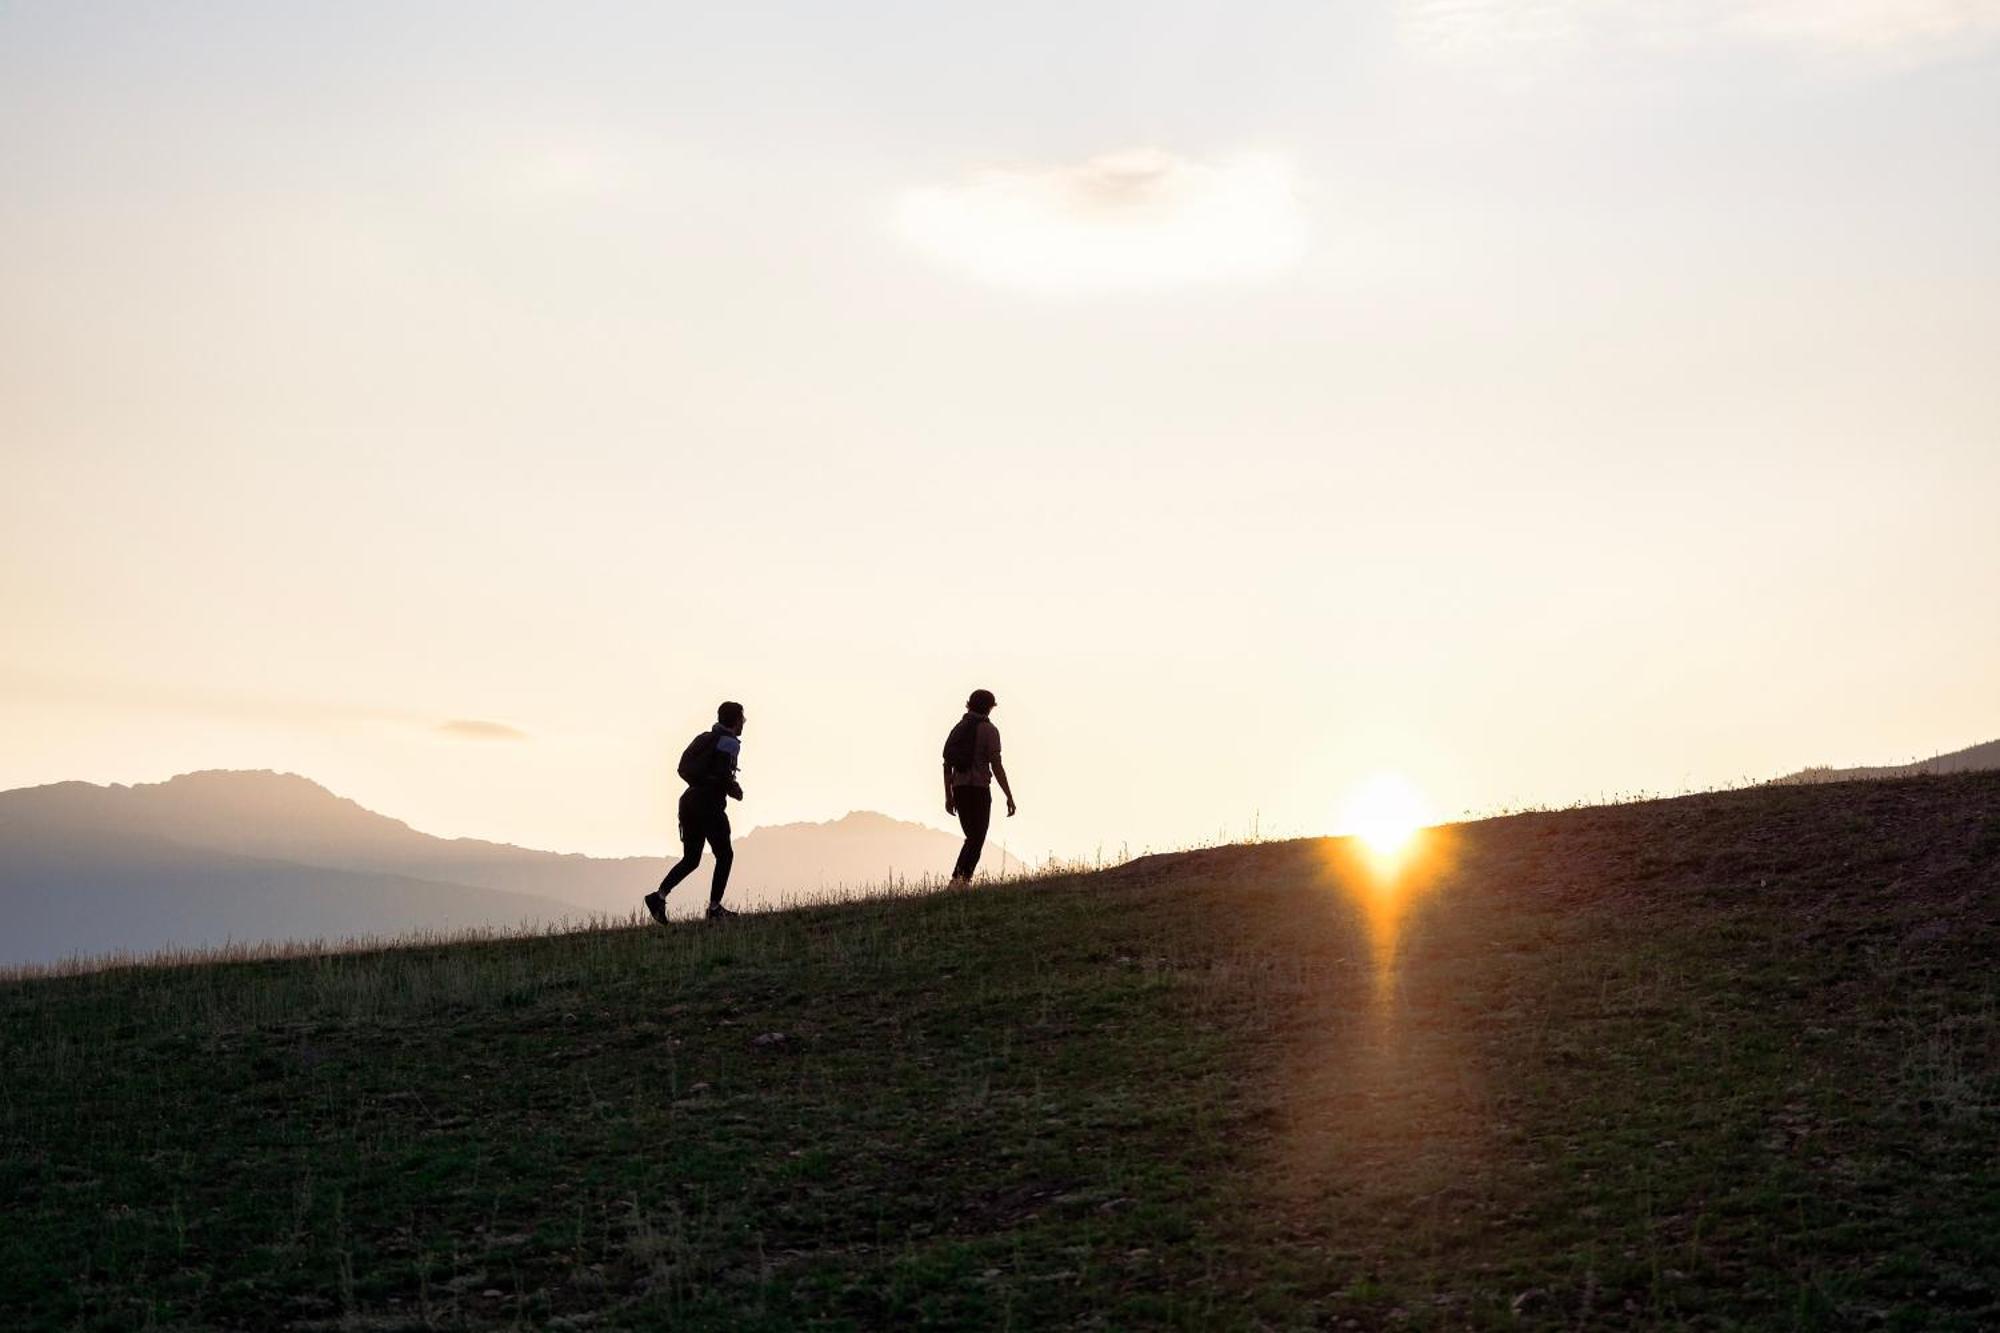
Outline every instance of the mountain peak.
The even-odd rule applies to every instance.
[[[212,769],[184,773],[160,782],[104,785],[76,782],[0,793],[0,808],[41,826],[156,836],[183,844],[210,847],[241,855],[291,854],[304,849],[344,857],[357,848],[400,847],[423,837],[401,821],[376,813],[294,772]]]
[[[178,774],[159,783],[132,784],[133,788],[151,787],[187,790],[252,792],[256,791],[319,795],[335,800],[343,800],[321,784],[294,772],[265,769],[204,769]]]
[[[270,770],[210,769],[180,774],[161,783],[133,786],[133,793],[147,792],[176,805],[183,801],[200,804],[202,809],[239,818],[269,814],[294,819],[302,816],[329,819],[351,824],[357,821],[406,829],[408,825],[372,811],[300,774]]]
[[[825,833],[856,836],[914,832],[933,833],[938,831],[925,825],[895,818],[877,811],[853,810],[835,819],[823,821],[810,820],[757,826],[753,834],[802,834]]]

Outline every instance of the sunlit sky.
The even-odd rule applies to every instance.
[[[1346,4],[4,5],[0,20],[0,783],[153,780],[203,766],[291,769],[426,830],[600,853],[661,852],[671,831],[674,754],[725,696],[748,705],[742,827],[872,809],[942,824],[936,753],[969,688],[992,687],[1023,812],[995,830],[1017,854],[1083,856],[1336,825],[1343,793],[1391,771],[1441,814],[1732,783],[1820,762],[1895,762],[2000,736],[2000,0],[1361,0]]]

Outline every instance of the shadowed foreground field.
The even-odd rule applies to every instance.
[[[1442,832],[1388,880],[1345,842],[1219,848],[1018,886],[822,908],[732,922],[15,982],[0,987],[0,1326],[397,1328],[1376,1327],[1994,1328],[2000,1312],[2000,776],[1761,790],[1495,820]]]

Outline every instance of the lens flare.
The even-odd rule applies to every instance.
[[[1394,862],[1407,851],[1419,832],[1430,820],[1429,807],[1412,783],[1398,774],[1382,773],[1372,776],[1349,796],[1342,814],[1342,831],[1358,838],[1378,861]]]
[[[1347,836],[1328,839],[1324,845],[1327,870],[1358,910],[1364,924],[1375,983],[1376,1012],[1386,1020],[1397,1011],[1396,994],[1403,937],[1416,911],[1448,880],[1456,860],[1452,830],[1434,826],[1431,805],[1408,779],[1395,772],[1375,773],[1351,792],[1342,809],[1340,831]]]

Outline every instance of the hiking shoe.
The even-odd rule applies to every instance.
[[[707,908],[706,915],[709,919],[728,918],[737,917],[738,913],[719,904],[714,904]]]
[[[664,909],[665,898],[657,890],[644,895],[643,901],[647,910],[655,921],[665,926],[668,922]]]

